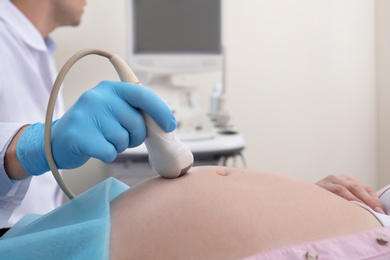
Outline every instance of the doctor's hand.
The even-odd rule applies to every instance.
[[[360,202],[369,206],[375,211],[380,213],[384,213],[384,208],[378,197],[375,192],[366,185],[357,180],[350,176],[346,175],[330,175],[325,178],[317,182],[316,184],[321,187],[333,193],[350,201],[355,201]]]
[[[129,83],[104,81],[91,90],[85,92],[63,116],[52,124],[52,150],[54,159],[59,169],[70,169],[80,167],[92,157],[99,159],[106,163],[112,162],[118,154],[129,148],[138,146],[143,142],[146,136],[146,125],[143,117],[138,109],[145,111],[158,123],[163,130],[170,132],[176,128],[176,122],[174,116],[166,104],[149,88],[139,85]],[[40,175],[50,170],[45,154],[44,143],[44,123],[38,123],[28,127],[22,134],[17,144],[16,151],[19,161],[27,173],[34,175]]]

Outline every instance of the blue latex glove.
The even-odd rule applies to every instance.
[[[52,130],[52,149],[55,162],[59,169],[70,169],[80,167],[92,157],[99,159],[106,163],[112,162],[118,154],[129,148],[138,146],[143,142],[146,136],[146,127],[144,119],[138,109],[141,109],[150,115],[165,131],[170,132],[176,128],[176,121],[171,111],[163,101],[149,88],[139,85],[121,82],[114,82],[104,81],[91,90],[85,92],[67,112],[58,120],[53,123]],[[50,170],[46,159],[44,147],[44,123],[37,123],[29,127],[24,131],[17,144],[17,157],[24,168],[30,175],[39,175]]]

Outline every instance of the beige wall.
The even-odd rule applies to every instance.
[[[376,69],[377,91],[378,123],[378,149],[379,153],[378,160],[379,180],[380,186],[390,183],[390,124],[390,44],[390,2],[386,0],[376,0],[376,51]]]
[[[374,56],[374,10],[373,1],[313,1],[309,0],[289,1],[282,0],[264,1],[253,0],[240,4],[229,0],[227,23],[228,76],[229,90],[229,102],[235,121],[248,141],[246,153],[251,168],[285,173],[309,180],[316,180],[330,173],[344,173],[351,174],[371,185],[376,185],[376,142]],[[238,19],[238,14],[244,14]]]
[[[246,137],[247,145],[244,154],[250,168],[264,171],[284,173],[311,181],[317,180],[331,173],[344,173],[353,175],[375,188],[377,187],[377,140],[375,66],[375,9],[373,0],[333,0],[323,1],[301,0],[251,0],[241,1],[225,0],[224,25],[224,36],[227,55],[227,105],[236,128]],[[110,1],[89,1],[82,25],[78,28],[60,29],[53,34],[60,47],[56,55],[59,67],[76,51],[88,47],[104,48],[125,57],[126,51],[126,36],[125,29],[126,13],[124,0]],[[92,57],[79,63],[67,78],[64,94],[68,105],[75,100],[80,93],[105,78],[117,78],[114,72],[106,61],[97,62],[101,58]],[[106,167],[95,161],[65,176],[77,192],[107,177]],[[212,83],[221,76],[217,72],[186,79],[195,83],[209,82],[210,89],[201,88],[201,100],[207,107]]]

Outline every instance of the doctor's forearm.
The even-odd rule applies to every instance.
[[[10,179],[22,179],[27,177],[30,176],[24,169],[22,165],[20,163],[17,157],[16,152],[16,146],[21,135],[28,126],[23,126],[14,137],[10,143],[7,149],[4,160],[4,164],[5,170]]]

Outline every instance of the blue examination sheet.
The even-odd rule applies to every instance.
[[[53,211],[43,216],[31,215],[26,216],[7,232],[0,240],[0,258],[5,259],[109,259],[110,225],[110,201],[129,188],[127,185],[113,178],[109,178]]]

